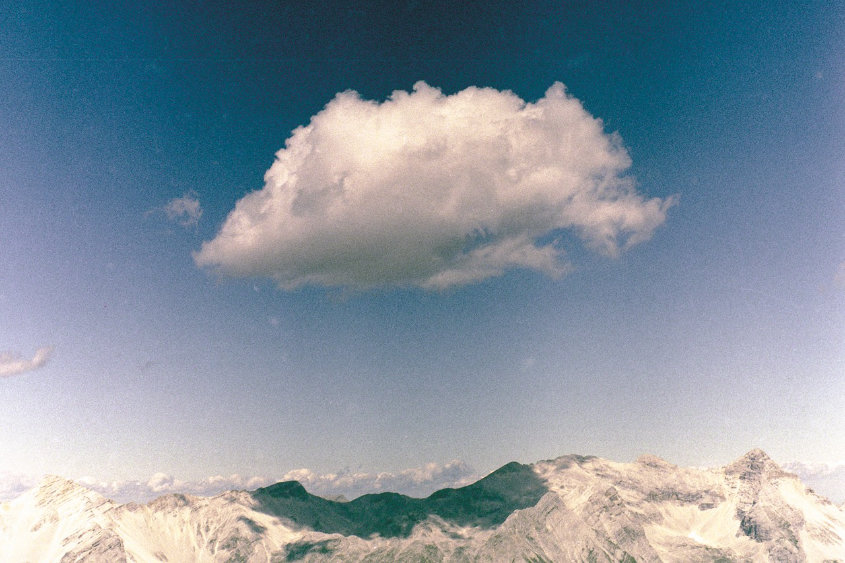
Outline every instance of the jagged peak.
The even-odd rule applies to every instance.
[[[783,474],[785,473],[778,464],[771,459],[762,449],[753,449],[726,467],[725,472],[730,475],[737,475],[741,478],[749,478],[755,476]]]
[[[749,451],[734,462],[734,463],[757,464],[761,464],[774,463],[770,456],[763,450],[758,448],[756,448]]]
[[[44,475],[34,490],[38,503],[42,505],[63,503],[71,499],[78,498],[84,498],[86,502],[97,504],[101,504],[106,501],[105,497],[94,491],[72,480],[56,475]]]
[[[742,458],[746,458],[761,459],[771,461],[771,459],[765,451],[759,448],[754,448],[746,453]]]
[[[50,492],[54,494],[61,494],[75,491],[80,492],[87,492],[89,489],[72,480],[57,475],[47,474],[42,477],[36,487],[38,491]]]
[[[311,496],[300,482],[295,480],[276,483],[267,487],[259,488],[254,493],[258,495],[266,495],[275,498],[292,498],[307,499]]]
[[[152,500],[148,503],[148,506],[154,509],[175,509],[192,506],[197,497],[180,493],[170,493],[158,497]]]
[[[671,469],[676,467],[675,465],[653,454],[643,454],[636,459],[635,463],[659,469]]]
[[[559,469],[566,469],[574,465],[580,466],[593,461],[600,460],[602,459],[592,455],[567,454],[556,458],[541,461],[536,464],[550,464]]]

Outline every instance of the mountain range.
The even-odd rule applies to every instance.
[[[45,477],[37,487],[0,506],[0,561],[76,562],[375,561],[547,561],[622,562],[645,561],[686,562],[706,561],[845,562],[845,511],[804,486],[796,476],[783,470],[761,450],[754,450],[725,467],[709,469],[681,468],[654,456],[643,456],[632,463],[619,463],[595,457],[571,455],[527,465],[511,462],[467,487],[440,490],[423,499],[392,493],[366,494],[351,501],[327,499],[311,494],[297,481],[282,482],[252,491],[231,491],[209,498],[170,493],[146,504],[118,504],[74,482],[58,477]]]

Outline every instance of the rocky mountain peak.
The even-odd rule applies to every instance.
[[[86,495],[93,495],[100,496],[85,487],[71,480],[55,475],[45,475],[36,487],[36,493],[39,503],[55,503],[62,502],[74,497],[80,497]]]
[[[746,480],[758,479],[764,476],[772,477],[783,475],[784,471],[762,449],[753,449],[726,467],[725,470],[726,474],[737,476],[741,479]]]
[[[636,459],[636,463],[658,469],[663,469],[663,470],[675,468],[676,466],[657,456],[650,454],[643,454]]]
[[[85,488],[73,481],[57,475],[46,474],[42,477],[36,488],[41,489],[50,489]]]
[[[528,466],[512,462],[467,487],[440,490],[423,499],[392,493],[369,494],[341,504],[311,494],[297,481],[282,482],[252,492],[238,491],[207,498],[170,494],[144,506],[118,505],[71,481],[53,476],[45,478],[38,488],[0,507],[0,561],[241,561],[431,560],[622,561],[806,561],[845,560],[845,516],[840,509],[808,493],[797,483],[787,483],[779,466],[761,450],[752,450],[722,470],[677,467],[655,456],[642,456],[635,465],[572,455]]]
[[[265,495],[276,499],[287,498],[305,500],[309,500],[311,496],[300,482],[292,480],[290,481],[279,482],[264,488],[259,488],[254,492],[258,495]]]

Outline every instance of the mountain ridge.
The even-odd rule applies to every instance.
[[[753,450],[722,468],[700,469],[680,467],[648,454],[628,464],[590,456],[568,455],[527,465],[512,461],[469,486],[438,490],[423,499],[389,492],[363,495],[345,503],[313,495],[298,481],[281,482],[251,491],[229,491],[211,498],[170,493],[145,504],[118,504],[72,481],[54,476],[45,477],[36,488],[0,506],[0,561],[325,561],[329,560],[406,561],[479,561],[516,560],[539,561],[845,561],[845,512],[805,487],[796,476],[783,470],[761,450]]]
[[[353,535],[366,539],[375,535],[387,538],[396,537],[408,537],[415,526],[433,515],[458,526],[492,527],[501,524],[512,511],[535,505],[547,491],[529,466],[512,461],[472,484],[463,487],[441,489],[422,499],[391,492],[366,494],[346,502],[331,501],[311,494],[297,481],[282,482],[256,490],[253,495],[259,502],[260,510],[282,517],[287,517],[297,526],[306,526],[320,532]]]

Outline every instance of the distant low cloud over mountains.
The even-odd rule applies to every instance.
[[[351,499],[369,493],[388,491],[395,491],[411,496],[424,497],[441,488],[466,486],[480,477],[473,469],[462,461],[455,460],[445,464],[431,463],[397,472],[369,472],[346,470],[322,473],[306,468],[295,469],[271,478],[265,476],[215,475],[200,480],[186,480],[159,471],[146,480],[117,480],[105,481],[86,476],[76,479],[77,483],[109,498],[121,502],[146,502],[165,494],[181,493],[202,496],[213,496],[229,490],[252,490],[270,485],[278,481],[296,481],[302,483],[312,493],[330,498],[342,497]],[[30,476],[0,473],[0,501],[9,500],[35,485],[38,479]]]
[[[396,91],[384,103],[363,99],[354,91],[341,92],[305,126],[296,129],[265,176],[265,187],[240,199],[215,238],[204,243],[194,257],[197,264],[224,275],[269,277],[285,290],[313,284],[360,290],[386,286],[413,286],[440,289],[477,282],[517,267],[559,276],[571,269],[562,240],[564,232],[581,240],[586,246],[610,257],[651,237],[676,199],[649,198],[637,192],[633,178],[625,174],[632,162],[618,135],[605,133],[602,121],[593,117],[557,82],[538,101],[528,104],[510,91],[471,87],[449,96],[421,81],[410,92]]]

